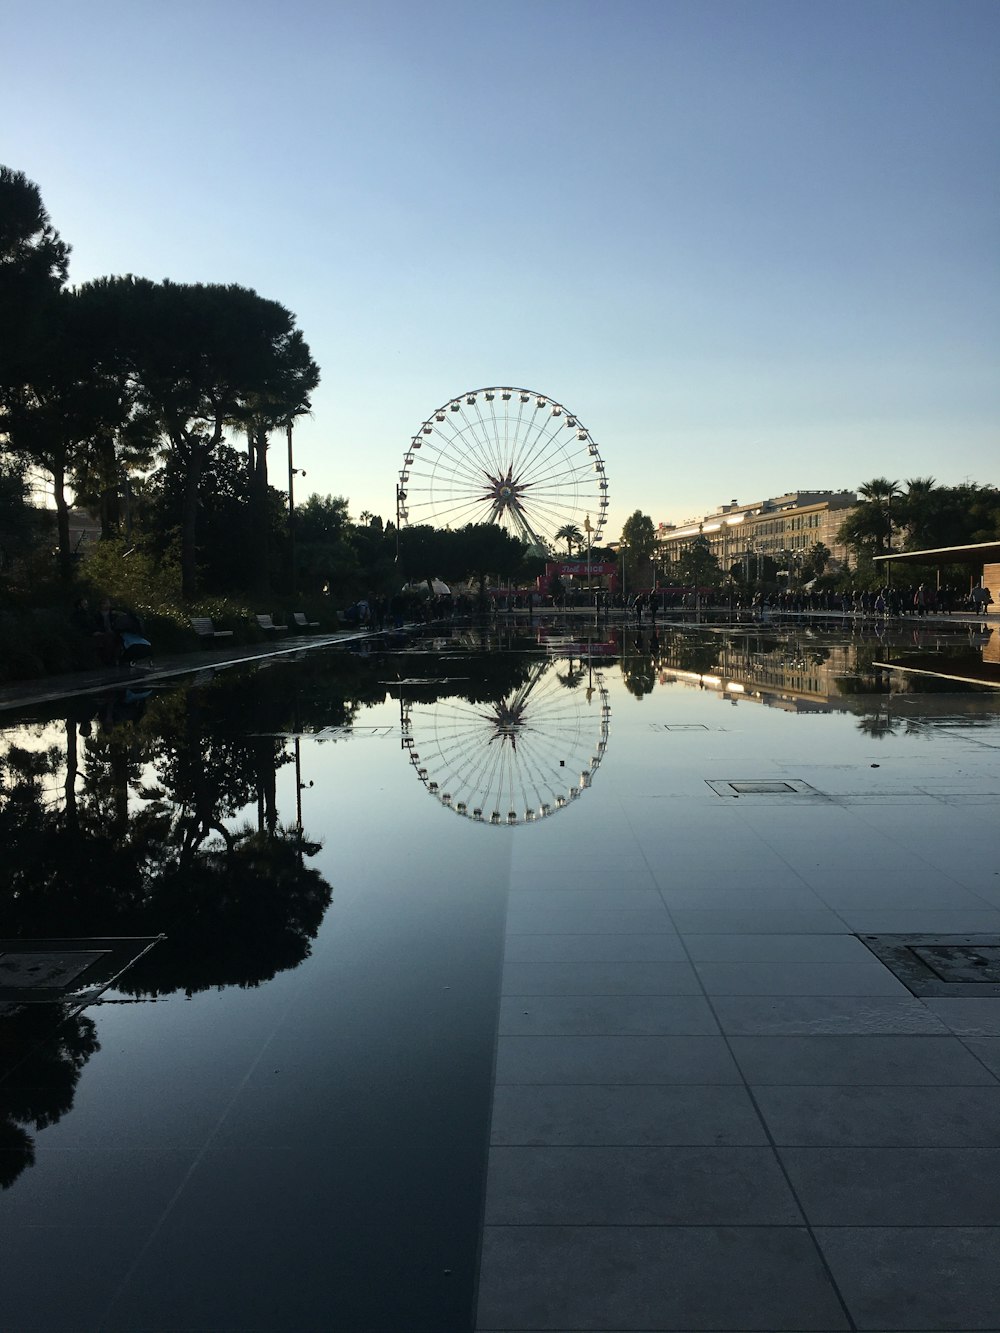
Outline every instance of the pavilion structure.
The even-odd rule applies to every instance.
[[[989,590],[993,599],[991,611],[995,615],[1000,609],[1000,540],[966,545],[945,547],[895,553],[875,557],[875,562],[888,567],[907,563],[916,565],[937,567],[939,585],[941,568],[952,565],[967,565],[970,571],[970,589],[980,583]]]

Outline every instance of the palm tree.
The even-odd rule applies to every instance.
[[[555,540],[565,540],[567,545],[567,556],[571,557],[573,546],[578,547],[584,543],[584,535],[576,525],[570,524],[566,524],[557,531],[554,535]]]
[[[859,487],[858,493],[866,503],[869,513],[870,530],[876,544],[876,554],[883,554],[891,550],[893,525],[892,514],[892,503],[903,495],[897,480],[890,480],[884,477],[877,477]]]
[[[914,477],[906,480],[906,492],[903,508],[907,530],[907,548],[916,550],[936,545],[934,532],[936,512],[938,508],[937,485],[935,477]]]

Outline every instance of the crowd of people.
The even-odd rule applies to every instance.
[[[831,612],[856,616],[897,618],[973,612],[978,615],[985,614],[994,600],[988,589],[979,585],[966,594],[949,585],[938,588],[926,583],[903,586],[887,585],[877,589],[853,589],[842,592],[789,590],[771,594],[768,598],[756,593],[750,604],[755,607],[765,606],[773,612],[815,613]]]

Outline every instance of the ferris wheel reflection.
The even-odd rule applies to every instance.
[[[512,826],[543,820],[575,802],[589,788],[606,752],[611,713],[609,695],[600,672],[575,658],[532,662],[524,682],[490,700],[479,701],[450,697],[431,703],[401,701],[402,745],[421,784],[446,808],[461,817],[485,824]]]

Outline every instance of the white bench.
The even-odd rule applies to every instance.
[[[309,621],[304,612],[294,612],[292,618],[293,622],[298,628],[312,630],[320,628],[320,622]]]
[[[232,637],[234,631],[216,630],[211,617],[190,617],[190,624],[199,637],[205,639],[211,638]]]
[[[260,628],[263,630],[276,633],[285,631],[289,628],[287,624],[274,624],[271,614],[256,614],[255,618]]]

